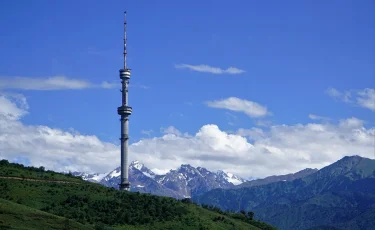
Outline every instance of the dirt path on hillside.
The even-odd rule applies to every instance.
[[[81,184],[77,182],[68,181],[54,180],[47,180],[33,179],[29,178],[15,177],[10,177],[0,176],[0,179],[12,179],[21,180],[32,181],[45,182],[58,183],[75,184]]]

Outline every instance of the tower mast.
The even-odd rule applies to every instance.
[[[122,87],[121,91],[122,93],[122,105],[117,108],[118,113],[121,117],[120,122],[121,120],[121,138],[120,136],[121,144],[121,172],[119,188],[121,190],[125,190],[130,191],[130,184],[128,176],[128,148],[129,130],[128,128],[129,124],[129,120],[128,116],[132,114],[132,107],[128,106],[128,86],[130,78],[131,73],[126,64],[126,59],[127,53],[126,44],[127,40],[126,35],[126,10],[124,13],[124,52],[123,50],[124,58],[124,68],[119,70]]]

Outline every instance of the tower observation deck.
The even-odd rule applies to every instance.
[[[122,86],[121,93],[122,91],[122,105],[116,109],[121,118],[120,120],[121,122],[121,138],[120,136],[121,144],[121,172],[119,188],[121,190],[125,190],[130,191],[130,184],[128,176],[128,150],[129,128],[128,130],[129,124],[129,120],[128,116],[132,114],[132,107],[128,106],[128,87],[131,74],[131,70],[127,67],[126,62],[126,57],[127,53],[126,44],[127,39],[126,36],[126,12],[124,12],[124,53],[123,51],[124,59],[124,65],[123,69],[120,69],[119,72],[120,77]]]

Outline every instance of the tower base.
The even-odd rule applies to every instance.
[[[125,191],[123,190],[127,191],[130,191],[130,183],[129,182],[126,182],[119,184],[119,190]]]

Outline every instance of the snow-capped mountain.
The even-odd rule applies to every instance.
[[[73,172],[72,175],[81,177],[84,181],[85,180],[92,182],[99,182],[107,175],[109,174],[107,173],[99,174],[97,173],[91,174],[79,172]]]
[[[196,168],[188,164],[182,164],[179,168],[175,170],[171,170],[165,175],[156,176],[155,178],[157,182],[163,185],[168,188],[173,190],[181,194],[185,197],[189,197],[197,195],[215,188],[222,188],[226,189],[234,187],[234,185],[244,182],[245,180],[241,178],[237,177],[232,174],[227,174],[222,171],[215,173],[201,167]]]
[[[165,187],[154,180],[155,173],[153,172],[138,161],[133,161],[129,166],[129,180],[131,184],[131,191],[138,191],[142,193],[149,193],[162,196],[167,196],[177,198],[184,198],[176,192]],[[104,185],[110,187],[118,188],[118,184],[120,183],[120,167],[118,167],[102,179],[99,183]]]
[[[221,170],[220,169],[217,173],[219,177],[220,177],[224,180],[235,185],[238,185],[243,183],[247,181],[248,180],[246,180],[231,173],[225,172]]]
[[[131,184],[131,191],[138,191],[142,193],[149,193],[162,196],[167,196],[177,198],[184,198],[194,196],[208,191],[212,189],[219,188],[228,189],[233,187],[246,181],[246,180],[232,174],[220,170],[217,172],[212,172],[202,167],[198,167],[196,168],[188,164],[183,164],[177,169],[171,170],[164,175],[158,175],[138,161],[133,161],[129,166],[129,180]],[[113,187],[117,188],[120,181],[120,166],[104,176],[101,174],[75,174],[83,177],[83,179],[102,184],[109,187]]]

